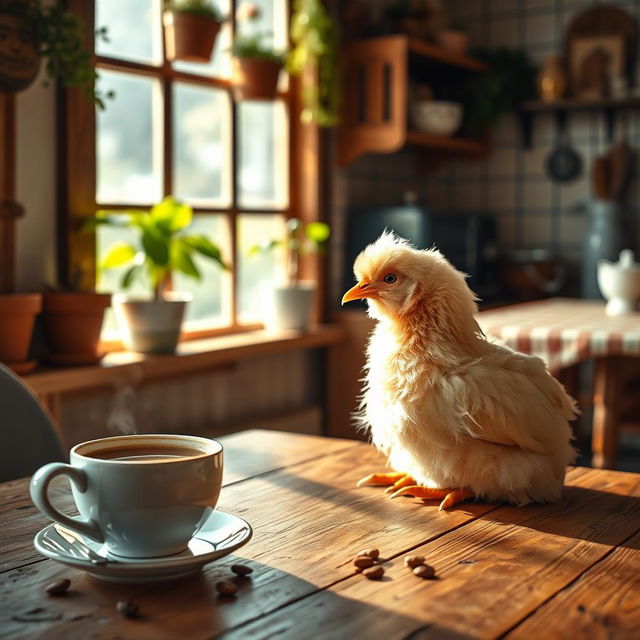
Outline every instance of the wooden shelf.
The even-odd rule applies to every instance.
[[[326,347],[339,342],[344,338],[344,329],[335,325],[320,325],[304,333],[292,331],[275,334],[264,331],[254,331],[200,340],[181,342],[175,355],[146,355],[124,351],[109,353],[99,365],[58,368],[42,368],[23,376],[23,380],[36,394],[45,399],[50,395],[111,385],[122,379],[144,380],[179,376],[209,369],[228,366],[242,360],[293,350]]]
[[[543,113],[552,113],[556,118],[559,131],[563,131],[568,115],[573,111],[602,111],[605,121],[608,142],[612,142],[615,126],[616,114],[619,109],[640,109],[640,97],[626,97],[624,98],[605,98],[594,100],[588,100],[577,98],[568,98],[552,102],[536,101],[524,101],[519,107],[523,144],[527,149],[532,147],[532,133],[534,116]]]
[[[407,41],[409,52],[415,55],[443,64],[453,67],[476,72],[484,72],[488,71],[488,66],[482,61],[467,55],[454,53],[443,48],[425,41],[415,38],[410,38],[406,36],[391,36],[395,38],[402,38]]]
[[[586,100],[575,98],[568,98],[552,102],[534,101],[526,101],[521,104],[521,109],[533,112],[547,112],[561,110],[590,110],[620,108],[640,108],[640,97],[629,97],[625,98],[607,98],[596,100]]]
[[[409,77],[419,67],[420,76],[428,79],[432,77],[440,82],[450,83],[451,71],[482,72],[487,70],[487,65],[466,55],[458,55],[429,43],[402,35],[394,35],[348,43],[343,50],[344,86],[343,110],[341,120],[339,152],[340,165],[345,166],[362,155],[369,153],[394,153],[408,144],[445,151],[464,153],[479,153],[487,148],[483,142],[462,138],[437,136],[410,131],[407,116],[410,84]]]
[[[438,149],[454,152],[474,154],[479,154],[484,152],[488,149],[486,143],[474,139],[458,137],[447,137],[413,131],[407,131],[407,142],[413,145],[427,148]]]

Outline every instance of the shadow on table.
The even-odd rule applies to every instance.
[[[481,516],[481,520],[515,525],[558,536],[567,537],[608,545],[626,546],[637,549],[636,543],[627,540],[635,534],[640,526],[640,498],[577,486],[564,487],[563,496],[561,502],[544,505],[531,505],[523,507],[503,507],[489,512]]]
[[[197,574],[173,581],[142,585],[104,582],[47,560],[32,567],[29,575],[11,583],[11,597],[4,597],[0,612],[0,624],[3,638],[45,637],[49,640],[92,637],[109,638],[117,637],[143,639],[228,637],[233,638],[273,638],[299,640],[306,638],[376,638],[414,640],[429,632],[431,637],[444,637],[454,640],[466,640],[468,636],[394,612],[392,599],[384,610],[361,601],[343,597],[304,579],[304,558],[300,559],[302,577],[238,556],[228,556],[222,561],[213,563]],[[42,586],[62,577],[71,579],[71,588],[64,597],[48,598]],[[215,584],[221,580],[231,580],[239,587],[236,597],[219,597]],[[139,614],[129,620],[116,610],[116,603],[128,600],[137,606]],[[234,562],[252,566],[253,572],[250,578],[234,577],[229,568]],[[378,589],[390,588],[386,583],[380,583]]]

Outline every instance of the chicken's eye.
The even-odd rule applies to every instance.
[[[389,273],[384,276],[383,281],[388,284],[392,284],[396,282],[397,281],[397,277],[394,273]]]

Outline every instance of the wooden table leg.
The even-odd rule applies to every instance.
[[[596,360],[594,383],[594,407],[592,441],[592,466],[596,468],[614,469],[618,443],[618,416],[619,400],[618,396],[620,377],[620,367],[619,358],[609,357]]]

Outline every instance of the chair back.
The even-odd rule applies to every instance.
[[[52,420],[35,396],[10,369],[0,363],[0,481],[3,482],[31,475],[41,466],[47,463],[66,460],[62,446],[57,436]]]

